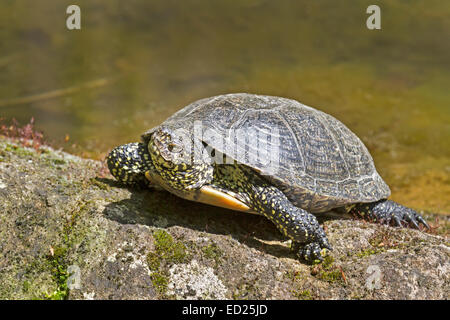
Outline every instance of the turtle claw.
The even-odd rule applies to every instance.
[[[322,262],[327,253],[328,249],[331,252],[332,248],[326,240],[323,241],[313,242],[303,245],[299,244],[295,245],[293,250],[297,251],[297,257],[307,262],[312,263],[316,261]]]
[[[410,223],[413,224],[414,228],[420,230],[420,228],[416,221],[412,220],[411,219]]]
[[[425,226],[425,228],[430,229],[429,225],[427,223],[421,215],[415,211],[411,209],[408,209],[409,213],[407,215],[407,219],[410,225],[413,225],[416,229],[420,230],[419,224],[421,224]]]
[[[394,216],[393,219],[395,223],[396,226],[398,227],[402,227],[402,223],[400,218],[396,216]]]
[[[368,214],[363,217],[379,223],[391,225],[399,227],[406,227],[408,226],[420,230],[420,223],[428,229],[430,229],[429,226],[421,215],[412,209],[408,208],[390,200],[383,200],[381,201],[375,202],[368,205],[364,204],[357,208],[356,213],[360,214],[360,210],[361,211]]]
[[[324,249],[327,249],[331,251],[333,250],[332,246],[330,245],[327,239],[328,238],[322,238],[319,242],[321,247]]]
[[[404,222],[409,226],[415,229],[420,230],[420,226],[418,225],[422,224],[427,228],[429,229],[429,227],[425,220],[424,220],[422,216],[412,209],[401,206],[402,207],[398,209],[400,210],[396,210],[392,213],[393,219],[397,220],[396,221],[397,226],[399,222],[397,221]],[[402,226],[402,224],[401,224],[398,226]]]
[[[424,219],[422,216],[419,215],[415,218],[419,221],[418,222],[424,225],[426,229],[430,230],[430,226],[428,224]]]

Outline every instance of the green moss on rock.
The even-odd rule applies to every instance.
[[[147,256],[147,264],[152,273],[150,275],[154,288],[158,291],[160,295],[164,296],[167,289],[168,279],[168,267],[173,264],[182,263],[188,261],[187,247],[182,242],[174,240],[170,234],[164,230],[154,230],[153,234],[155,250],[148,253]]]
[[[293,294],[297,299],[302,300],[312,300],[314,299],[313,295],[312,295],[310,290],[306,290],[296,291],[294,289]]]
[[[50,266],[51,273],[56,284],[56,288],[53,292],[44,294],[45,299],[54,300],[64,300],[68,298],[69,290],[67,284],[67,280],[69,276],[67,270],[67,265],[65,260],[67,253],[67,247],[56,247],[51,254],[47,256]]]
[[[213,242],[201,248],[201,251],[206,258],[214,260],[216,265],[220,263],[223,253],[217,245],[217,244]]]
[[[334,264],[334,259],[331,255],[327,255],[324,260],[321,264],[317,264],[312,267],[311,274],[315,276],[318,279],[329,282],[344,282],[342,271],[339,267]]]

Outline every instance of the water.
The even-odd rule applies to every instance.
[[[65,26],[66,8],[73,1],[29,0],[1,0],[0,5],[0,116],[8,120],[14,118],[25,124],[33,115],[37,125],[54,145],[87,157],[102,158],[112,146],[136,140],[143,131],[158,124],[175,111],[196,99],[229,92],[248,92],[290,97],[329,113],[342,121],[362,139],[372,153],[378,170],[392,188],[392,198],[414,208],[450,214],[450,1],[377,1],[382,11],[382,30],[371,31],[366,28],[366,8],[374,1],[298,1],[271,1],[267,0],[227,1],[185,0],[147,1],[141,0],[77,1],[82,13],[82,31],[68,31]]]

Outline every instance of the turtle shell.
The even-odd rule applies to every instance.
[[[193,102],[170,117],[159,126],[149,130],[142,137],[145,143],[156,129],[162,126],[174,131],[179,130],[198,137],[216,151],[216,155],[222,153],[244,165],[254,169],[283,191],[295,205],[313,213],[323,212],[338,207],[361,202],[371,202],[386,198],[390,195],[390,189],[377,172],[370,154],[361,140],[342,123],[330,115],[291,99],[242,93],[215,96]]]

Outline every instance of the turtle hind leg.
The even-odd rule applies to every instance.
[[[420,230],[419,224],[423,224],[427,229],[431,228],[429,226],[422,216],[414,210],[390,200],[380,200],[380,201],[369,203],[358,203],[348,212],[354,215],[361,217],[365,220],[398,226],[402,227],[406,225]]]

